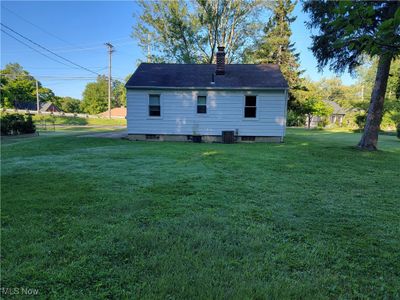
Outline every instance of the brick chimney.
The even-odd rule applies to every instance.
[[[221,46],[217,48],[219,49],[218,50],[216,54],[216,75],[224,75],[225,73],[225,50],[224,52],[225,47]]]

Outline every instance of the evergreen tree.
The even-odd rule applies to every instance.
[[[299,71],[299,54],[295,52],[294,44],[290,40],[292,32],[290,28],[291,23],[295,21],[296,17],[291,16],[297,2],[297,1],[292,2],[292,0],[278,0],[272,4],[273,15],[272,15],[264,29],[264,36],[256,49],[253,53],[249,53],[248,60],[251,60],[256,63],[271,63],[278,64],[291,89],[300,87],[300,77],[301,71]]]

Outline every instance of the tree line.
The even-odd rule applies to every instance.
[[[41,103],[50,102],[56,105],[61,111],[69,113],[81,113],[96,114],[104,112],[108,109],[108,77],[104,76],[98,76],[95,82],[91,82],[87,84],[82,95],[82,100],[76,99],[68,96],[64,97],[56,96],[50,88],[44,87],[42,83],[38,80],[38,90],[39,98]],[[36,99],[37,93],[35,77],[17,63],[9,63],[0,72],[1,79],[0,86],[0,99],[1,107],[8,108],[14,108],[17,103],[23,106],[25,104],[36,104]],[[126,106],[126,91],[124,86],[124,82],[117,80],[112,80],[112,107],[117,107]]]

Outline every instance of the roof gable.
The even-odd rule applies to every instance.
[[[225,65],[225,75],[215,75],[216,64],[160,64],[142,63],[131,77],[126,84],[126,88],[140,88],[144,87],[161,88],[201,88],[230,89],[253,88],[265,89],[270,88],[279,88],[284,89],[288,87],[287,83],[282,74],[278,66],[273,64],[229,64]],[[213,76],[216,83],[211,83]]]
[[[333,113],[331,114],[341,114],[345,115],[346,114],[346,110],[342,108],[339,104],[333,101],[329,100],[324,100],[322,101],[333,108]]]

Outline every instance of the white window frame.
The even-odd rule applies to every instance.
[[[149,94],[148,92],[147,107],[147,118],[150,119],[161,119],[163,114],[162,113],[163,111],[162,106],[163,108],[162,101],[162,97],[160,93],[154,92],[150,92]],[[150,113],[150,96],[153,96],[158,95],[159,97],[160,115],[161,116],[151,116]]]
[[[204,116],[208,114],[208,102],[207,95],[201,94],[197,94],[196,99],[196,103],[195,107],[196,113],[197,115]],[[198,105],[199,107],[198,103],[199,97],[204,97],[206,100],[205,106],[206,108],[206,112],[204,113],[199,113],[198,110]],[[204,106],[203,104],[202,106]]]
[[[247,121],[258,120],[259,112],[258,114],[259,103],[258,99],[258,95],[254,94],[245,94],[243,97],[243,103],[242,116],[243,120]],[[252,96],[256,98],[256,107],[255,105],[256,111],[256,116],[254,117],[245,117],[246,99],[247,96]]]

